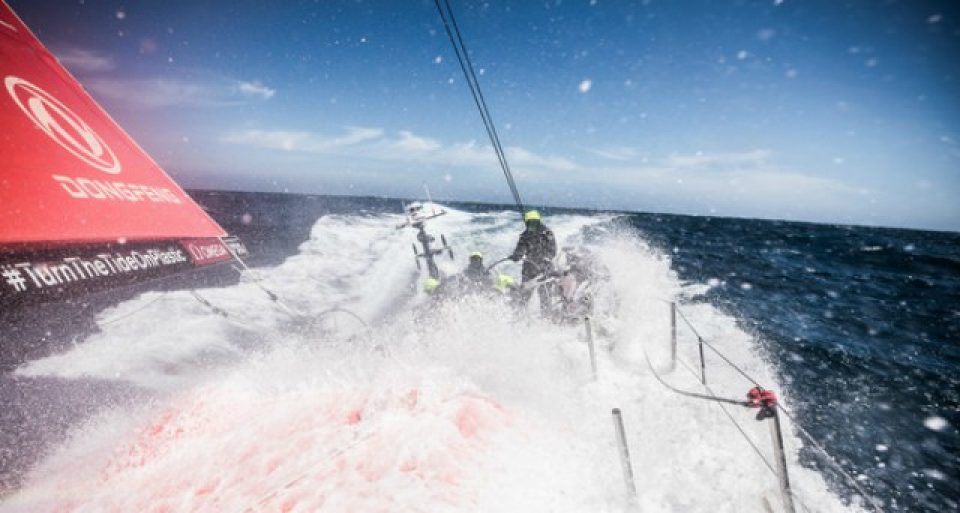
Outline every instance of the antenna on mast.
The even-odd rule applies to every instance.
[[[430,204],[434,214],[437,214],[436,204],[432,200],[428,185],[425,183],[423,184],[428,204],[429,203]]]

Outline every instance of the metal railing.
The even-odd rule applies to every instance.
[[[808,511],[809,509],[791,486],[786,459],[781,414],[789,419],[801,437],[826,457],[828,461],[874,511],[882,511],[881,505],[865,491],[857,480],[839,464],[811,434],[802,428],[792,414],[778,401],[765,408],[757,418],[768,421],[774,457],[774,461],[772,465],[752,442],[723,404],[738,403],[737,401],[717,396],[707,383],[705,349],[710,350],[757,389],[763,391],[764,387],[756,380],[704,338],[675,302],[670,301],[670,347],[671,361],[669,369],[672,373],[680,362],[699,381],[708,394],[699,394],[680,390],[666,383],[653,367],[648,356],[647,361],[658,380],[669,389],[675,392],[700,398],[714,400],[740,432],[751,444],[767,466],[776,475],[785,511],[791,513],[796,512],[795,501]],[[700,368],[699,375],[678,356],[678,337],[677,320],[678,316],[696,338]],[[758,406],[747,401],[738,402],[747,406]]]
[[[800,426],[796,419],[774,396],[772,401],[737,400],[718,396],[707,383],[705,350],[709,349],[747,381],[752,384],[758,396],[768,391],[756,380],[704,338],[675,302],[670,301],[670,360],[669,373],[675,371],[679,363],[699,381],[705,392],[697,392],[679,389],[666,381],[654,367],[644,346],[644,355],[648,365],[658,382],[673,392],[693,398],[712,401],[716,403],[769,469],[776,477],[785,513],[795,513],[797,503],[806,511],[811,511],[791,485],[786,456],[781,415],[788,418],[799,435],[824,456],[839,474],[845,478],[860,497],[876,512],[882,512],[882,506],[864,490],[856,479],[838,463],[812,435]],[[761,408],[756,420],[768,422],[774,461],[770,461],[737,421],[725,405],[732,405]],[[637,494],[620,409],[616,407],[613,412],[617,438],[629,501],[636,502]],[[696,338],[699,361],[699,374],[678,356],[678,316]],[[585,341],[588,347],[593,381],[598,379],[597,363],[591,319],[584,316]]]

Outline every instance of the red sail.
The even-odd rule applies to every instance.
[[[5,3],[0,2],[0,245],[41,243],[50,244],[222,237],[225,231],[181,190],[165,173],[84,90],[80,85],[39,41]]]
[[[148,155],[94,101],[3,1],[0,0],[0,311],[131,285],[231,260],[242,245],[231,239],[229,248],[221,239],[226,232],[180,189]]]

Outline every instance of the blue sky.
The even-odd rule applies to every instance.
[[[452,1],[524,200],[535,204],[960,230],[960,95],[956,62],[960,62],[960,11],[953,2],[772,0],[758,1]],[[91,0],[76,2],[31,0],[8,2],[117,120],[181,183],[188,187],[339,194],[418,196],[425,182],[438,198],[510,203],[510,196],[432,1],[301,1],[279,2],[211,1],[123,2]]]

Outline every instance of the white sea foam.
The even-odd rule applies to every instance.
[[[234,322],[212,315],[187,293],[147,294],[101,314],[106,321],[155,301],[150,310],[101,327],[103,331],[62,354],[25,364],[19,374],[127,382],[155,393],[152,402],[110,408],[74,430],[69,440],[40,463],[21,490],[0,505],[0,511],[424,511],[531,512],[628,511],[610,415],[613,406],[623,409],[642,511],[710,512],[780,510],[775,478],[715,404],[677,397],[658,383],[645,365],[644,348],[663,372],[669,360],[668,300],[704,291],[704,284],[680,284],[668,260],[605,216],[555,216],[547,220],[563,244],[584,243],[584,227],[593,227],[587,243],[616,278],[599,300],[596,320],[600,381],[592,382],[580,326],[558,326],[530,316],[518,316],[506,305],[479,299],[447,303],[428,313],[409,248],[413,233],[393,229],[400,216],[324,216],[297,254],[278,266],[256,272],[292,309],[312,315],[337,307],[348,308],[373,325],[369,333],[345,316],[326,336],[272,303],[254,282],[200,292],[206,299],[229,312]],[[489,263],[510,251],[517,234],[516,214],[452,212],[432,224],[457,249],[457,261],[441,260],[443,271],[456,272],[471,251],[483,251]],[[736,326],[735,320],[707,304],[692,304],[682,310],[702,336],[769,387],[779,389],[754,340]],[[807,506],[817,511],[849,511],[828,489],[820,475],[797,464],[798,439],[787,434],[788,458],[794,487]],[[708,352],[708,380],[719,394],[741,396],[750,386]],[[767,459],[772,459],[766,424],[752,419],[753,410],[730,409]],[[695,365],[691,374],[683,366],[664,376],[677,387],[699,391]],[[680,326],[680,353],[685,362],[698,362],[693,333]],[[519,268],[510,262],[501,268],[517,277]]]

